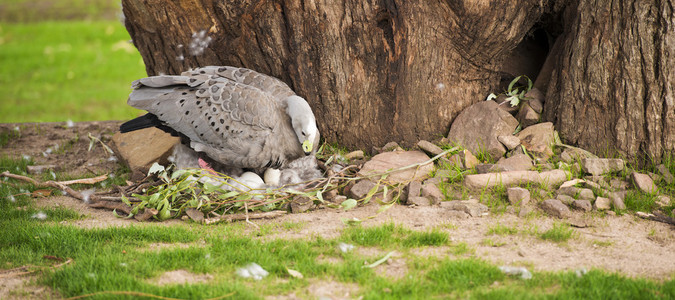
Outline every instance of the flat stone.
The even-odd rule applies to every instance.
[[[585,150],[578,148],[567,148],[561,153],[560,157],[562,161],[567,163],[570,164],[579,161],[581,161],[586,158],[598,158],[595,155]]]
[[[560,194],[556,196],[556,199],[560,201],[566,205],[573,205],[571,204],[575,201],[577,201],[572,197],[568,195]],[[586,201],[588,201],[587,199]],[[589,202],[590,204],[590,201]]]
[[[349,160],[362,159],[365,157],[364,152],[361,150],[357,150],[346,154],[344,157]]]
[[[419,196],[416,196],[412,197],[408,197],[406,204],[408,205],[425,206],[430,206],[434,204],[433,201],[425,197]]]
[[[568,218],[571,216],[571,212],[567,206],[558,200],[554,199],[549,199],[541,202],[541,208],[548,214],[560,218]]]
[[[581,210],[587,212],[591,211],[593,207],[592,206],[591,202],[588,200],[574,200],[571,204],[572,208],[579,210]]]
[[[611,201],[609,198],[601,197],[597,197],[595,200],[594,204],[594,208],[599,211],[603,210],[607,210],[611,209]]]
[[[541,114],[537,112],[529,105],[530,104],[526,102],[521,105],[519,110],[516,116],[516,118],[524,128],[531,126],[539,122],[541,118]]]
[[[530,202],[530,194],[529,190],[523,188],[517,187],[509,187],[511,188],[507,188],[507,194],[509,202],[514,205],[524,205]]]
[[[441,202],[441,207],[446,208],[452,210],[462,211],[468,214],[473,217],[477,217],[481,216],[488,211],[488,207],[482,204],[473,201],[467,200],[456,200],[452,201],[447,201]]]
[[[562,187],[558,189],[557,194],[560,195],[566,195],[579,199],[587,200],[591,200],[595,199],[595,196],[592,190],[585,188],[580,188],[572,186],[567,186],[569,187]]]
[[[547,159],[554,155],[552,147],[555,141],[554,136],[554,127],[552,122],[546,122],[527,127],[515,135],[520,139],[522,144],[530,154],[546,160]]]
[[[429,155],[433,157],[434,156],[441,154],[443,151],[440,147],[428,141],[424,140],[420,140],[417,144],[418,147],[422,150]]]
[[[572,187],[578,184],[585,183],[586,181],[586,180],[576,178],[578,179],[574,179],[567,181],[565,181],[559,188]]]
[[[310,197],[301,196],[297,195],[299,196],[294,197],[292,201],[290,203],[291,212],[294,213],[300,213],[308,211],[312,206],[313,205],[313,201]]]
[[[509,151],[514,149],[515,148],[520,145],[520,139],[517,137],[513,135],[501,135],[497,137],[498,141],[502,143]]]
[[[636,172],[632,172],[630,176],[634,187],[635,187],[641,191],[650,194],[655,194],[658,190],[652,179],[648,175]]]
[[[668,184],[673,184],[671,183],[675,182],[675,179],[666,166],[662,164],[661,164],[657,166],[656,169],[660,174],[661,175],[663,180]]]
[[[495,164],[505,171],[510,171],[529,170],[533,167],[532,161],[528,155],[522,154],[517,154],[507,158],[502,158]]]
[[[112,136],[112,146],[116,153],[117,157],[121,159],[133,171],[139,171],[145,175],[155,161],[163,166],[169,164],[167,158],[171,155],[173,147],[180,142],[180,138],[171,136],[171,135],[155,127],[151,127],[126,133],[117,133]]]
[[[359,176],[365,176],[370,174],[383,173],[388,170],[399,168],[428,161],[429,157],[421,151],[396,151],[392,152],[386,152],[376,155],[370,160],[365,163],[360,171],[358,172]],[[411,180],[422,180],[428,177],[434,167],[433,163],[429,163],[416,168],[411,168],[396,172],[390,173],[386,179],[389,183],[402,183]],[[373,178],[376,180],[379,178]]]
[[[465,168],[470,169],[471,169],[477,166],[480,162],[473,154],[472,152],[466,149],[463,150],[459,152],[459,154],[462,159],[463,164]]]
[[[498,173],[476,174],[466,175],[464,183],[467,188],[474,189],[493,188],[499,186],[509,187],[524,184],[539,184],[543,186],[554,186],[558,185],[566,180],[568,173],[562,170],[552,170],[539,173],[535,171],[513,171]]]
[[[586,158],[581,161],[582,168],[584,172],[589,173],[595,176],[603,175],[608,173],[615,172],[623,170],[624,166],[624,161],[621,159],[594,158]]]
[[[448,139],[460,145],[474,153],[482,150],[485,151],[494,159],[504,156],[506,149],[496,138],[501,135],[509,135],[513,133],[518,125],[518,121],[510,114],[500,109],[499,105],[493,101],[482,101],[465,108],[457,117],[452,124],[448,135]]]
[[[360,180],[360,181],[353,185],[348,191],[346,196],[350,197],[350,198],[358,200],[364,198],[368,194],[370,190],[376,186],[377,185],[373,182],[368,180]]]
[[[420,192],[421,192],[422,183],[419,181],[411,181],[405,188],[401,200],[405,203],[407,203],[409,198],[421,196]]]
[[[445,198],[443,194],[436,184],[435,184],[426,183],[421,186],[421,195],[426,198],[430,200],[432,204],[437,204],[441,202]]]

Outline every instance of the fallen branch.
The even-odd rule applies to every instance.
[[[231,214],[223,215],[219,218],[207,218],[202,221],[203,224],[212,224],[222,222],[228,222],[244,220],[257,219],[273,219],[281,216],[287,214],[287,211],[282,211],[276,210],[276,211],[248,214],[247,215],[241,214]]]
[[[662,213],[658,211],[653,211],[653,213],[651,213],[637,212],[636,215],[642,218],[650,220],[668,224],[673,225],[675,225],[675,219],[669,217]]]
[[[97,176],[98,177],[80,179],[65,181],[59,181],[58,183],[63,185],[78,184],[94,184],[105,180],[108,179],[108,175],[104,174],[105,175]]]

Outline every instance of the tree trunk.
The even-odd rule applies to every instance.
[[[673,0],[619,0],[601,1],[579,0],[567,8],[564,18],[565,22],[561,54],[557,59],[548,88],[544,117],[554,123],[563,140],[602,155],[619,155],[630,157],[647,155],[658,162],[664,153],[675,153],[675,19],[673,13]]]
[[[146,64],[148,74],[175,74],[192,67],[211,65],[229,65],[245,67],[280,78],[310,103],[317,117],[322,136],[327,140],[351,148],[368,149],[393,140],[409,147],[420,139],[436,139],[446,134],[452,121],[462,109],[485,98],[499,83],[499,68],[503,60],[533,26],[546,9],[541,6],[550,2],[537,0],[517,1],[421,1],[387,0],[304,1],[294,0],[221,1],[197,0],[162,1],[154,0],[122,0],[126,26]],[[203,52],[189,46],[192,40],[207,42],[211,41]]]

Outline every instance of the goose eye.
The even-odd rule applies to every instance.
[[[300,133],[304,136],[306,136],[306,133],[303,131]]]

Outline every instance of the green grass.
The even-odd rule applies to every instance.
[[[19,122],[51,122],[71,120],[75,121],[121,119],[128,119],[137,115],[138,111],[126,105],[126,99],[130,91],[130,84],[133,80],[145,76],[144,67],[140,56],[134,47],[128,43],[129,35],[121,24],[115,21],[71,21],[67,22],[45,22],[25,24],[0,23],[0,75],[0,123]]]
[[[121,11],[120,1],[116,0],[22,0],[3,0],[0,4],[0,20],[7,22],[35,22],[59,20],[117,20]]]
[[[487,234],[500,235],[500,236],[507,235],[514,235],[518,233],[519,231],[517,228],[513,227],[506,226],[501,224],[497,224],[497,225],[489,227],[487,233]]]
[[[556,222],[551,229],[545,231],[539,235],[540,239],[551,241],[558,243],[566,242],[567,241],[575,236],[575,232],[569,225],[562,223]]]

